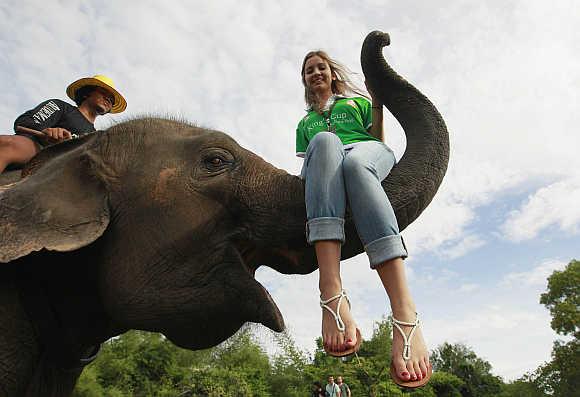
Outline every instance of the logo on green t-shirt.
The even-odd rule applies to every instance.
[[[371,105],[367,99],[362,97],[346,98],[338,97],[330,109],[320,114],[313,110],[309,110],[307,115],[299,122],[296,132],[296,150],[297,154],[305,153],[309,142],[317,133],[325,131],[330,131],[336,134],[344,145],[353,144],[353,143],[377,139],[369,134],[368,131],[372,124]]]

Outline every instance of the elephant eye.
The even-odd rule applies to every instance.
[[[203,165],[207,172],[212,173],[219,173],[228,169],[233,162],[233,157],[230,153],[223,151],[212,151],[207,153],[203,157]]]
[[[221,168],[224,164],[225,166],[225,161],[222,157],[214,155],[213,156],[209,156],[203,160],[207,168],[214,169]]]

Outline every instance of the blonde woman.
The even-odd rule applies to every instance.
[[[372,269],[376,270],[388,295],[393,315],[393,338],[391,374],[396,383],[408,387],[422,386],[428,381],[431,371],[427,349],[419,325],[418,315],[406,279],[403,260],[407,254],[392,207],[381,185],[381,181],[387,176],[396,161],[393,152],[384,142],[382,103],[371,94],[371,103],[350,81],[347,69],[332,59],[323,51],[312,51],[305,56],[301,72],[307,106],[307,115],[299,122],[296,132],[296,154],[304,159],[301,176],[305,181],[305,195],[307,214],[307,241],[315,247],[320,273],[319,283],[322,312],[322,333],[325,352],[335,356],[342,356],[354,353],[360,346],[361,336],[350,311],[350,304],[340,276],[340,245],[345,242],[344,221],[346,202],[350,207],[358,234],[365,247]]]

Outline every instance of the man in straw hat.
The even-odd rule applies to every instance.
[[[66,102],[56,99],[47,100],[18,117],[14,124],[15,136],[0,135],[0,174],[10,164],[24,165],[45,146],[66,140],[95,131],[94,123],[97,116],[109,113],[120,113],[126,109],[126,102],[122,95],[116,90],[111,79],[103,75],[96,75],[92,77],[82,78],[71,83],[66,90],[67,95],[76,103],[76,107]]]

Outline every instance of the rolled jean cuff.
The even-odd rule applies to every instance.
[[[321,217],[309,220],[306,225],[306,236],[308,244],[312,244],[317,241],[330,240],[337,240],[343,243],[345,242],[344,225],[344,219],[335,217]]]
[[[389,260],[397,258],[406,258],[408,255],[406,248],[401,235],[392,235],[383,237],[372,242],[365,246],[365,250],[369,258],[370,265],[371,269],[375,269],[382,263]]]

